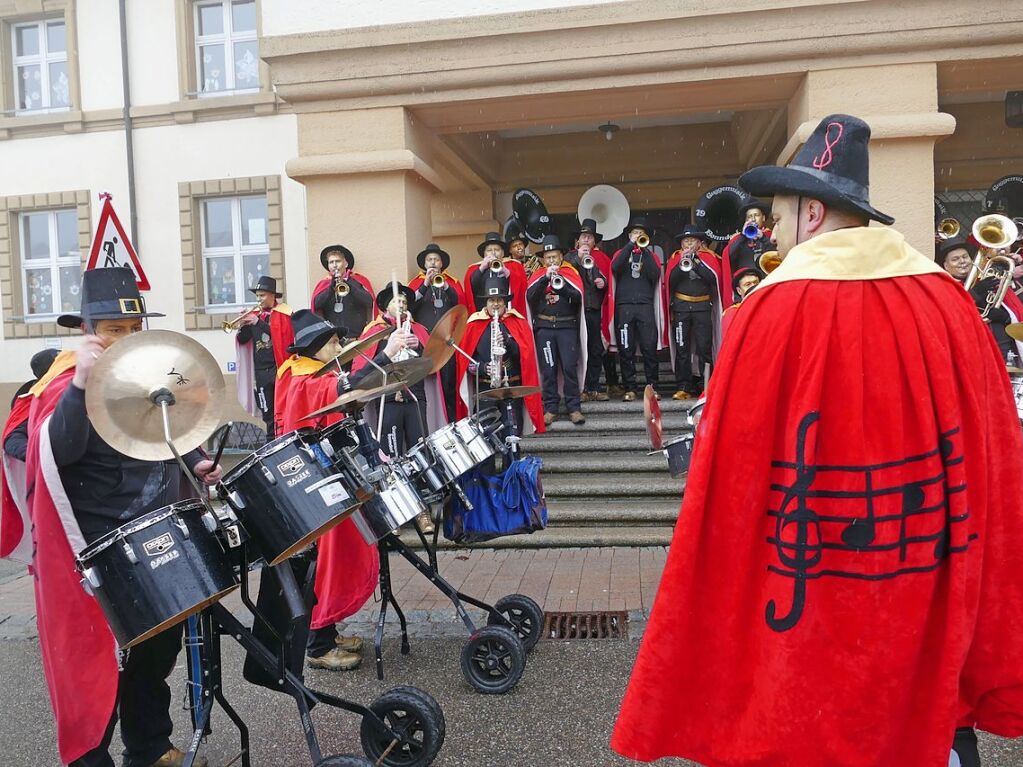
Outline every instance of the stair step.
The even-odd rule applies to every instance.
[[[613,467],[617,471],[650,473],[655,472],[667,473],[667,464],[664,455],[660,453],[650,456],[641,451],[637,451],[609,453],[595,448],[594,452],[577,452],[565,454],[558,452],[543,455],[543,476],[558,473],[602,473]]]
[[[532,455],[541,455],[546,460],[549,454],[599,452],[607,457],[607,467],[613,467],[618,453],[647,452],[652,449],[647,433],[607,434],[586,435],[581,428],[577,436],[565,433],[534,435],[523,440],[521,446],[524,453]]]
[[[686,480],[673,478],[665,471],[656,473],[628,473],[606,472],[601,474],[571,473],[542,474],[544,491],[548,498],[575,497],[601,497],[610,498],[636,496],[661,496],[666,498],[681,499]]]
[[[634,412],[639,414],[643,413],[643,404],[641,396],[632,402],[623,402],[618,396],[608,401],[604,402],[591,401],[582,403],[582,410],[587,417],[593,414],[599,414],[625,412]],[[679,401],[674,400],[669,396],[663,396],[659,403],[662,414],[677,413],[684,417],[689,408],[696,403],[695,399]]]
[[[655,498],[641,500],[617,498],[572,498],[570,499],[548,499],[549,524],[553,527],[588,526],[610,524],[632,526],[673,525],[678,517],[680,504],[677,499],[663,500]]]
[[[609,528],[550,528],[530,534],[507,536],[470,546],[460,545],[450,542],[441,536],[438,540],[438,549],[473,548],[481,549],[494,548],[519,548],[523,549],[544,548],[593,547],[621,546],[630,547],[655,546],[668,546],[671,542],[674,527],[668,526],[633,527],[616,527]],[[414,530],[401,529],[400,538],[412,548],[419,549],[423,546]]]
[[[600,413],[591,415],[584,413],[586,420],[585,424],[579,425],[572,424],[567,418],[560,418],[552,424],[546,427],[546,432],[552,434],[571,433],[578,436],[583,436],[589,433],[613,432],[618,433],[646,432],[646,426],[641,409],[633,412]],[[662,420],[663,428],[667,431],[680,432],[686,428],[684,413],[669,413]]]

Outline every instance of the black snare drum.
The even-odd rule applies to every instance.
[[[95,596],[119,645],[126,648],[150,638],[212,604],[237,587],[237,579],[217,535],[210,531],[203,519],[204,507],[197,499],[176,503],[148,513],[112,531],[82,550],[77,561],[84,587]]]
[[[348,418],[319,430],[319,441],[321,449],[338,470],[346,475],[355,489],[355,495],[361,501],[365,501],[374,494],[374,487],[367,477],[365,461],[358,452],[359,439],[356,433],[354,420]]]
[[[321,448],[319,432],[311,429],[300,429],[266,444],[228,474],[223,481],[227,499],[257,550],[271,566],[278,564],[307,546],[353,513],[360,503],[351,480],[333,464]]]
[[[664,444],[663,449],[668,461],[669,473],[675,478],[685,476],[689,468],[695,436],[693,433],[687,433]]]

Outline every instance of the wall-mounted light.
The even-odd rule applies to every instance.
[[[620,130],[620,126],[609,121],[608,122],[597,127],[603,133],[607,141],[611,141],[614,133]]]

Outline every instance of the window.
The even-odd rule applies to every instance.
[[[45,20],[36,22],[11,25],[15,113],[59,111],[69,110],[71,102],[71,85],[68,67],[67,32],[64,20]]]
[[[256,0],[201,0],[194,5],[194,19],[197,92],[200,96],[230,92],[258,91],[260,84],[260,61],[258,56],[256,22]]]
[[[18,214],[19,226],[24,311],[26,319],[49,319],[61,313],[78,311],[80,306],[81,256],[79,240],[78,211],[74,208],[47,211],[36,211]]]
[[[224,306],[227,310],[252,301],[248,290],[261,276],[270,274],[270,251],[267,234],[267,199],[265,195],[206,198],[200,204],[203,280],[205,288],[205,302],[207,306]]]

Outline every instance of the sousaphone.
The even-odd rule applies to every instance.
[[[551,233],[551,220],[543,201],[537,193],[529,189],[522,188],[514,191],[512,203],[513,216],[520,226],[527,239],[531,242],[538,244],[542,242],[544,237]]]
[[[630,207],[624,194],[612,185],[601,184],[589,188],[580,199],[577,211],[578,220],[592,219],[596,221],[598,234],[605,240],[613,239],[622,234],[630,219]]]
[[[705,232],[710,239],[720,242],[727,242],[738,230],[741,225],[740,210],[751,198],[737,186],[723,185],[711,189],[700,198],[693,210],[694,224]]]

